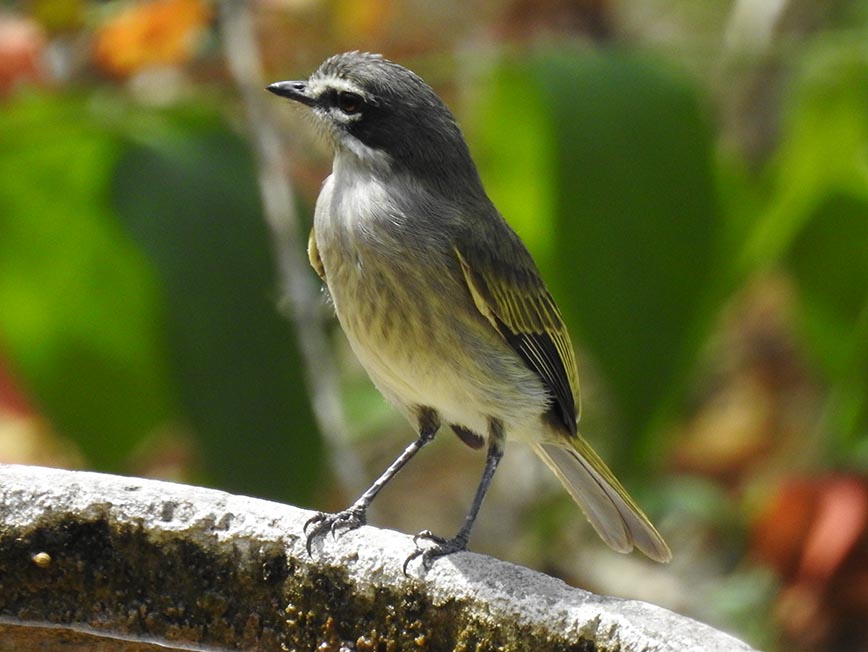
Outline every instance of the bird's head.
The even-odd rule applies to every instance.
[[[325,128],[339,151],[353,154],[364,164],[380,166],[386,165],[394,171],[405,170],[426,176],[461,172],[476,177],[476,172],[460,130],[451,112],[428,84],[413,72],[376,54],[348,52],[330,57],[306,80],[277,82],[268,86],[269,91],[300,103],[310,108],[317,123]]]

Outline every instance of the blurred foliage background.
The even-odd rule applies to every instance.
[[[585,399],[582,428],[659,525],[676,557],[668,568],[606,550],[556,483],[522,446],[511,446],[470,544],[473,549],[537,568],[590,590],[649,600],[726,629],[767,650],[843,651],[868,649],[868,5],[862,0],[502,0],[428,3],[414,0],[225,0],[33,0],[0,3],[0,461],[88,468],[196,482],[322,509],[343,508],[413,436],[365,379],[328,312],[312,272],[300,265],[315,198],[331,157],[299,112],[261,90],[265,82],[306,77],[327,55],[347,49],[375,50],[418,71],[458,115],[493,200],[531,248],[570,325],[579,357]],[[478,478],[482,457],[444,435],[378,498],[373,523],[412,532],[426,527],[447,535],[459,526]]]

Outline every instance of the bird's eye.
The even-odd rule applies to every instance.
[[[338,93],[337,100],[337,107],[344,113],[350,115],[355,114],[361,111],[364,104],[364,100],[359,94],[346,91]]]

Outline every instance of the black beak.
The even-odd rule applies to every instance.
[[[267,86],[267,90],[275,94],[301,103],[308,106],[313,106],[317,101],[309,95],[307,91],[307,82],[303,81],[283,81],[273,83]]]

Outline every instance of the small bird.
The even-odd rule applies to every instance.
[[[446,425],[470,448],[488,447],[484,470],[469,512],[455,537],[447,539],[423,530],[414,538],[417,548],[404,565],[419,557],[426,570],[437,557],[466,549],[473,525],[509,439],[527,442],[564,485],[603,540],[617,552],[630,552],[635,546],[654,561],[669,562],[672,554],[660,534],[578,430],[580,395],[575,355],[560,312],[526,247],[488,198],[455,117],[430,86],[410,70],[374,53],[349,52],[329,57],[307,80],[275,82],[266,89],[310,108],[315,122],[334,145],[333,167],[318,197],[308,251],[311,264],[326,285],[338,319],[353,351],[378,389],[412,424],[419,435],[348,509],[335,514],[319,513],[305,525],[308,553],[314,538],[366,524],[366,510],[383,487]]]

